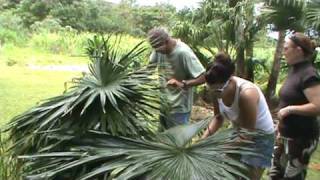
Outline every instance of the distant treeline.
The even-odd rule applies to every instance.
[[[102,33],[115,32],[130,34],[136,36],[142,36],[152,27],[161,25],[171,27],[175,24],[177,11],[175,7],[169,4],[158,4],[154,6],[138,6],[135,0],[122,0],[118,5],[104,0],[0,0],[0,27],[10,29],[15,28],[15,30],[22,29],[36,30],[43,27],[53,31],[60,28],[71,27],[71,28],[79,31],[102,32]]]

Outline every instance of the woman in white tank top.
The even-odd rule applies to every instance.
[[[258,87],[249,81],[243,79],[232,75],[234,72],[234,65],[228,55],[223,53],[218,53],[215,57],[213,63],[207,69],[205,76],[207,85],[216,97],[215,99],[214,106],[215,116],[209,125],[203,136],[206,137],[215,133],[222,125],[224,119],[230,120],[234,126],[254,131],[259,130],[266,133],[266,135],[252,140],[255,141],[254,148],[258,154],[264,155],[261,157],[246,155],[241,156],[241,161],[247,164],[250,168],[248,176],[253,180],[260,179],[264,169],[270,167],[274,143],[274,130],[273,121],[267,104],[264,95]]]

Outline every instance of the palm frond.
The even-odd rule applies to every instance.
[[[127,53],[120,54],[117,49],[110,41],[110,37],[106,38],[95,36],[89,43],[87,51],[91,61],[89,65],[89,72],[86,76],[74,79],[74,85],[67,93],[46,100],[39,105],[22,114],[15,117],[6,127],[3,131],[10,131],[10,139],[13,143],[13,154],[24,154],[39,151],[42,147],[46,147],[50,144],[52,148],[61,146],[61,141],[54,141],[47,139],[53,134],[59,132],[66,132],[80,134],[89,130],[97,130],[115,135],[121,135],[134,137],[141,136],[152,136],[156,128],[160,103],[157,88],[157,81],[155,81],[152,70],[148,68],[132,69],[130,65],[145,49],[140,43]]]
[[[175,25],[173,29],[175,37],[179,38],[188,44],[199,59],[202,64],[206,67],[210,60],[209,61],[210,56],[207,55],[200,50],[200,46],[204,46],[203,39],[207,38],[209,35],[207,31],[203,31],[203,29],[198,27],[190,22],[186,21],[182,22],[179,22]],[[206,49],[213,54],[210,48]]]
[[[266,0],[264,8],[262,10],[262,18],[267,22],[265,23],[270,23],[275,25],[276,30],[284,30],[289,29],[300,30],[302,27],[302,23],[303,11],[306,6],[306,2],[302,0]]]
[[[234,144],[237,140],[239,133],[249,133],[246,131],[236,131],[231,129],[219,132],[215,135],[197,142],[191,143],[192,137],[198,133],[201,129],[209,123],[208,119],[194,124],[177,127],[169,130],[159,135],[159,137],[152,141],[141,139],[133,139],[113,136],[102,132],[96,132],[92,131],[80,137],[73,137],[69,142],[64,152],[54,152],[20,157],[28,162],[25,167],[27,171],[26,179],[59,179],[60,176],[84,180],[100,177],[123,179],[141,178],[143,176],[153,179],[161,178],[164,179],[187,180],[198,179],[237,179],[238,176],[248,179],[243,172],[248,168],[230,155],[250,154],[255,155],[250,148],[245,147],[252,142],[244,141],[244,145],[238,145]],[[78,174],[71,174],[77,170]]]
[[[311,25],[311,27],[319,31],[320,31],[320,1],[313,1],[310,3],[308,3],[306,10],[306,20],[309,25]]]

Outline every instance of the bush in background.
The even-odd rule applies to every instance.
[[[31,37],[29,42],[29,46],[33,48],[40,49],[46,51],[50,53],[59,54],[67,54],[73,56],[79,56],[83,55],[83,51],[88,38],[92,36],[90,33],[79,33],[75,30],[70,27],[62,27],[56,26],[56,32],[46,26],[54,25],[56,24],[43,24],[48,22],[43,23],[39,23],[34,26],[35,32]]]
[[[18,16],[12,11],[7,10],[0,13],[0,45],[4,45],[6,43],[12,43],[20,46],[24,44],[27,38],[27,32],[24,27],[23,29],[22,23],[22,19]]]

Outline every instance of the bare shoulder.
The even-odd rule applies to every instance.
[[[247,87],[241,90],[240,93],[240,101],[243,101],[243,103],[252,102],[257,102],[257,101],[259,98],[259,93],[257,89],[253,86],[251,87]]]

